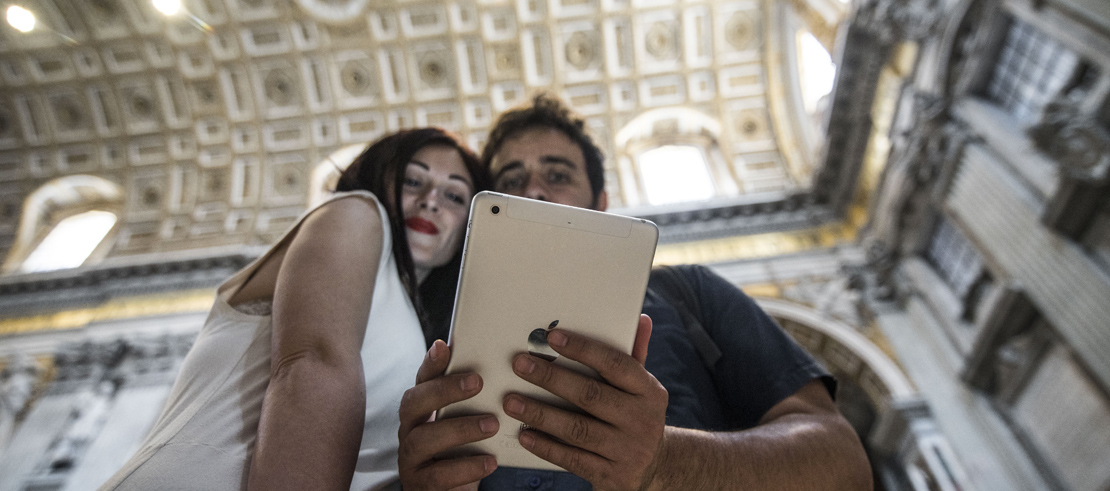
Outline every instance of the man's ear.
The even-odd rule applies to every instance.
[[[602,190],[597,199],[597,203],[595,207],[595,211],[607,211],[608,205],[607,190]]]

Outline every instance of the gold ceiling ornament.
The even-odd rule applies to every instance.
[[[740,135],[743,140],[751,140],[764,139],[769,136],[767,132],[768,127],[767,122],[767,115],[765,110],[756,108],[751,108],[740,111],[737,115],[735,124]]]
[[[519,45],[512,43],[500,43],[491,45],[494,59],[494,66],[498,72],[514,72],[520,69],[520,54]]]
[[[352,95],[367,95],[373,87],[373,71],[371,67],[359,60],[350,60],[343,64],[340,70],[340,78],[343,89]]]
[[[448,71],[442,58],[434,55],[428,55],[420,62],[420,71],[421,79],[430,86],[442,86],[447,80],[447,75]]]
[[[155,114],[155,105],[151,96],[148,92],[142,88],[136,88],[129,94],[128,101],[128,108],[132,116],[138,120],[148,120],[153,118]]]
[[[571,35],[566,43],[565,52],[567,62],[579,70],[584,70],[590,67],[593,63],[597,56],[595,45],[597,41],[591,38],[587,32],[579,31]]]
[[[275,170],[274,186],[275,190],[284,195],[294,194],[295,191],[299,191],[302,183],[304,172],[303,166],[295,165],[285,165]]]
[[[83,126],[87,118],[77,102],[76,103],[71,95],[68,94],[60,96],[53,100],[54,112],[57,116],[57,121],[61,130],[75,130]]]
[[[751,48],[752,44],[756,37],[757,28],[755,21],[749,13],[744,11],[736,11],[727,21],[724,29],[725,39],[734,49],[742,51]]]
[[[296,95],[296,86],[293,78],[285,68],[275,68],[267,72],[263,83],[264,87],[264,93],[267,99],[275,104],[282,106],[292,104]]]
[[[706,264],[748,259],[764,258],[854,243],[858,235],[858,231],[863,222],[858,217],[848,221],[830,224],[815,228],[797,231],[768,233],[755,235],[737,236],[699,241],[660,245],[657,250],[654,263],[658,265],[667,264]]]
[[[657,21],[652,23],[647,32],[645,41],[646,45],[646,51],[658,60],[668,60],[676,58],[679,52],[676,28],[673,23],[662,21]]]
[[[83,328],[95,322],[113,321],[176,314],[199,313],[209,310],[214,300],[214,290],[209,288],[161,294],[147,295],[114,299],[98,306],[67,310],[34,316],[0,319],[0,337],[35,332],[67,330]]]

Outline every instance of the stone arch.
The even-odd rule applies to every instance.
[[[964,72],[981,72],[980,67],[967,66],[968,51],[982,42],[973,38],[966,28],[966,23],[979,21],[984,12],[984,3],[980,0],[960,0],[951,7],[951,12],[940,27],[941,31],[939,43],[933,46],[935,61],[927,66],[930,71],[923,79],[927,81],[929,86],[943,98],[951,98],[966,90],[974,83],[972,79],[964,78]]]
[[[694,109],[682,107],[672,107],[652,110],[644,112],[629,122],[616,133],[615,142],[618,148],[623,149],[644,140],[654,143],[672,138],[681,138],[697,135],[716,140],[721,134],[721,125],[715,118]]]
[[[85,211],[99,210],[113,213],[120,217],[124,201],[124,194],[121,186],[104,178],[90,175],[72,175],[50,181],[42,185],[25,199],[19,226],[15,240],[2,267],[4,274],[16,271],[47,233],[63,219]],[[107,254],[108,248],[104,245],[110,242],[107,236],[89,259],[94,260],[102,258]],[[119,228],[119,221],[115,227]]]
[[[341,172],[349,166],[367,146],[364,142],[346,146],[334,151],[314,166],[311,172],[308,201],[308,207],[311,209],[326,199],[335,187]]]
[[[841,410],[860,434],[876,472],[876,489],[902,489],[895,481],[909,484],[914,489],[931,489],[923,486],[924,482],[940,483],[940,489],[959,489],[961,484],[966,482],[966,472],[934,420],[929,406],[898,365],[875,344],[849,325],[829,317],[809,307],[781,299],[756,297],[757,303],[815,357],[821,360],[842,385],[861,389],[874,412],[871,424],[862,431],[851,418],[851,408],[845,408],[841,400]]]
[[[768,107],[773,116],[774,133],[788,168],[796,181],[807,184],[820,165],[824,143],[824,127],[828,125],[829,110],[823,110],[812,116],[806,110],[803,100],[802,86],[797,43],[797,32],[803,30],[812,33],[828,51],[840,70],[840,57],[834,44],[837,33],[837,25],[814,13],[828,8],[817,5],[823,2],[777,2],[769,8],[765,49],[767,63]],[[827,103],[831,105],[831,97],[836,91],[835,81]],[[839,12],[834,17],[842,19],[846,12]]]
[[[683,107],[670,107],[646,111],[625,124],[616,134],[614,141],[616,149],[616,165],[620,168],[619,201],[623,206],[635,206],[648,204],[637,160],[638,156],[647,151],[666,145],[679,145],[696,147],[702,152],[718,196],[727,196],[739,194],[739,185],[722,150],[726,146],[722,139],[722,125],[716,118],[694,109]]]
[[[772,298],[758,298],[758,303],[769,315],[778,320],[807,350],[827,363],[828,367],[838,378],[851,380],[862,386],[877,410],[884,410],[892,401],[915,397],[918,392],[896,363],[878,347],[855,329],[841,322],[826,316],[808,307],[789,301]]]

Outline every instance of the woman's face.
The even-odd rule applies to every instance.
[[[468,171],[458,151],[447,145],[429,145],[417,151],[406,166],[401,197],[402,215],[418,281],[422,281],[433,268],[446,264],[460,248],[464,234],[474,187]]]

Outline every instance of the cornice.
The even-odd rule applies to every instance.
[[[632,208],[613,211],[651,220],[660,226],[660,244],[667,244],[775,232],[800,231],[834,225],[847,219],[872,132],[872,104],[881,72],[889,59],[893,45],[866,27],[854,23],[847,28],[840,51],[842,60],[831,98],[828,120],[826,146],[822,153],[821,163],[808,189],[744,196],[728,201],[688,203],[669,207]]]
[[[778,192],[748,195],[737,198],[661,206],[630,208],[611,210],[616,213],[651,220],[660,227],[660,244],[675,244],[702,240],[813,228],[835,221],[838,217],[831,209],[816,202],[813,193],[802,191],[788,193]]]
[[[191,251],[171,254],[163,253],[112,259],[95,266],[39,273],[8,275],[0,278],[0,318],[26,317],[42,313],[104,304],[112,299],[209,288],[214,287],[258,256],[261,250],[250,247],[238,247]]]

